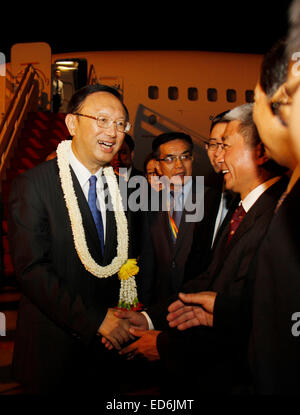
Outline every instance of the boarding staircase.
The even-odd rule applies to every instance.
[[[68,138],[68,131],[64,122],[65,114],[61,113],[41,112],[29,112],[25,121],[18,140],[18,144],[10,161],[9,166],[6,170],[6,178],[2,182],[2,195],[4,207],[4,215],[2,224],[3,228],[4,268],[4,274],[5,278],[14,278],[14,272],[11,260],[7,235],[8,228],[7,221],[7,203],[10,190],[13,179],[18,175],[44,161],[48,155],[55,151],[60,141]]]

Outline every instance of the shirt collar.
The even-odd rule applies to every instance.
[[[92,175],[88,169],[77,159],[73,152],[71,147],[70,158],[69,162],[79,182],[81,187],[85,187],[84,186],[89,180],[89,179]],[[101,176],[103,170],[102,166],[94,175],[98,178],[97,179]]]
[[[250,209],[262,194],[270,187],[275,183],[280,180],[280,176],[277,176],[272,178],[261,184],[251,191],[240,203],[243,207],[247,213]]]
[[[178,200],[184,198],[184,202],[185,202],[187,198],[189,193],[190,193],[192,185],[192,178],[190,178],[190,180],[183,185],[180,192],[174,192],[175,198],[176,200],[178,197]]]

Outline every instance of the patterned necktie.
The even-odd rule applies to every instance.
[[[172,190],[170,193],[171,196],[170,201],[172,208],[170,209],[169,216],[172,238],[174,245],[176,242],[179,228],[181,219],[182,211],[182,207],[180,199],[181,194],[175,196],[175,194]]]
[[[88,196],[88,203],[92,213],[97,230],[101,245],[101,250],[103,256],[104,250],[104,235],[102,217],[100,210],[98,210],[97,205],[97,200],[96,185],[97,177],[95,176],[91,176],[89,180],[90,184]]]
[[[227,244],[228,245],[236,231],[243,219],[246,214],[246,213],[241,203],[236,209],[233,214],[230,223],[230,230],[228,235]]]

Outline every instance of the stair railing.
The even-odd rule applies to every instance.
[[[99,83],[98,82],[97,76],[94,65],[92,63],[89,69],[89,72],[87,82],[88,85]]]
[[[0,185],[5,178],[6,168],[7,168],[15,147],[24,121],[28,112],[37,109],[38,93],[38,83],[36,77],[36,72],[32,65],[28,65],[25,70],[23,77],[15,92],[14,96],[4,116],[0,125]]]

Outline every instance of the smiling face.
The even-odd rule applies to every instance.
[[[117,131],[115,122],[108,128],[102,128],[98,126],[96,120],[71,114],[66,115],[66,124],[70,133],[73,137],[72,142],[72,150],[79,161],[93,174],[102,167],[109,163],[120,148],[124,139],[125,134]],[[96,117],[100,115],[110,118],[115,121],[121,119],[126,120],[126,115],[122,103],[113,95],[107,92],[96,92],[87,96],[78,111],[82,114],[91,115]]]
[[[247,144],[243,136],[239,131],[240,121],[231,121],[228,125],[225,131],[224,138],[224,149],[219,157],[219,162],[222,162],[222,170],[224,174],[225,187],[227,189],[240,194],[243,200],[246,196],[246,195],[261,183],[261,180],[259,172],[258,161],[256,154],[256,149]]]
[[[210,134],[210,137],[209,142],[215,144],[221,144],[223,143],[222,138],[224,134],[225,130],[227,126],[227,122],[220,122],[215,125],[212,130]],[[215,149],[210,148],[208,145],[206,145],[207,153],[209,159],[212,166],[216,173],[220,173],[222,168],[221,167],[221,163],[218,162],[218,157],[221,151],[222,151],[220,146],[219,146]]]
[[[177,157],[176,161],[169,163],[162,161],[156,161],[156,167],[158,172],[160,176],[166,176],[170,179],[172,179],[172,183],[176,186],[176,184],[182,186],[184,183],[184,176],[192,176],[192,159],[182,161]],[[175,139],[164,144],[160,145],[160,158],[161,160],[169,156],[191,155],[190,145],[184,140],[179,139]]]
[[[264,145],[267,156],[271,158],[281,165],[289,168],[293,168],[295,164],[294,157],[292,153],[289,138],[289,134],[288,130],[281,122],[279,117],[272,113],[270,105],[268,101],[268,98],[258,82],[255,89],[255,100],[253,108],[253,119],[259,132],[262,141]]]

